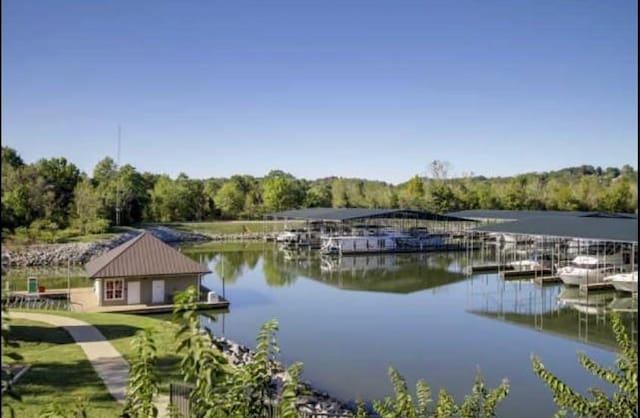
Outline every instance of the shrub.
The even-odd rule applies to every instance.
[[[616,388],[613,396],[609,397],[601,390],[597,388],[590,388],[592,398],[590,399],[578,393],[545,368],[541,360],[537,356],[532,356],[533,370],[552,390],[555,403],[560,407],[557,416],[564,416],[569,410],[576,416],[600,416],[625,418],[638,416],[638,385],[637,378],[638,364],[637,351],[626,332],[618,313],[611,313],[611,323],[619,349],[615,369],[608,368],[598,364],[583,353],[578,354],[579,361],[583,368]]]

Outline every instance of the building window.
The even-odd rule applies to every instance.
[[[109,279],[105,281],[105,300],[124,300],[124,279]]]

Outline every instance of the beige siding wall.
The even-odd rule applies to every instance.
[[[152,282],[155,280],[164,280],[165,298],[164,303],[173,303],[173,296],[175,292],[185,290],[188,286],[192,285],[197,288],[199,275],[183,275],[181,276],[172,276],[150,277],[131,278],[125,279],[124,299],[111,301],[104,300],[105,292],[104,278],[102,281],[102,287],[98,302],[98,306],[105,306],[126,305],[128,293],[127,284],[128,281],[140,281],[140,304],[152,304]]]

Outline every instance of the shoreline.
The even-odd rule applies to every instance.
[[[8,249],[3,246],[1,262],[3,273],[7,268],[20,267],[27,267],[82,266],[91,259],[101,255],[140,234],[142,230],[134,232],[126,232],[109,239],[84,243],[36,244]],[[164,242],[170,244],[193,243],[211,241],[211,237],[203,234],[178,231],[167,227],[153,227],[145,229]]]
[[[353,417],[355,414],[354,410],[348,406],[348,404],[332,397],[326,392],[315,389],[310,382],[301,380],[300,383],[301,388],[300,392],[305,393],[298,395],[296,403],[300,412],[311,414],[327,415],[338,417]],[[244,365],[251,361],[255,353],[248,347],[223,337],[212,334],[214,343],[220,350],[227,359],[231,365],[236,367]],[[285,367],[279,361],[273,361],[271,375],[272,396],[279,394],[285,380],[288,378]]]

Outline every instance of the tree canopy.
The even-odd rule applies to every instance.
[[[268,212],[307,207],[411,208],[442,212],[467,209],[517,209],[605,211],[612,212],[637,212],[637,171],[629,165],[602,168],[586,165],[549,172],[520,174],[516,176],[491,178],[469,175],[458,178],[449,178],[449,163],[436,160],[428,165],[430,173],[428,177],[414,176],[404,183],[396,185],[383,182],[354,178],[332,177],[314,180],[299,179],[281,170],[272,170],[263,177],[236,175],[226,178],[192,179],[183,174],[174,179],[166,175],[139,171],[129,163],[120,167],[108,156],[97,163],[90,178],[64,157],[42,159],[27,165],[15,149],[2,146],[2,214],[3,236],[19,228],[56,229],[74,228],[83,233],[101,232],[116,222],[116,207],[120,208],[120,225],[132,225],[141,222],[162,222],[225,219],[259,219]]]

